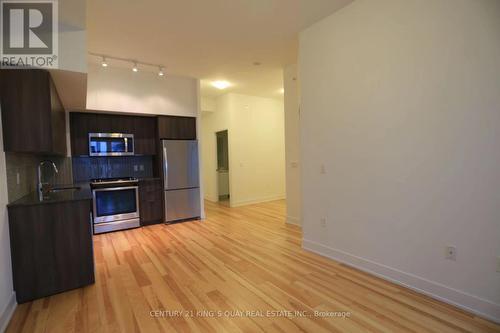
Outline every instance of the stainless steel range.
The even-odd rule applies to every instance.
[[[135,178],[109,178],[105,179],[93,179],[90,184],[93,195],[94,234],[98,234],[108,232],[139,227],[140,225],[138,186],[138,180]]]

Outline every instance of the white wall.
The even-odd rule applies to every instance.
[[[287,217],[287,223],[301,225],[301,198],[300,175],[300,128],[299,91],[298,70],[297,65],[289,65],[284,70],[284,101],[285,123],[286,178]]]
[[[231,206],[236,206],[285,198],[285,163],[284,140],[284,107],[282,101],[274,99],[234,94],[231,98],[231,125],[229,135],[230,183]]]
[[[201,119],[201,126],[202,146],[201,150],[203,163],[202,170],[202,180],[204,187],[205,199],[215,202],[218,201],[218,187],[217,183],[218,179],[216,170],[217,168],[217,154],[216,137],[215,133],[224,130],[229,130],[230,123],[229,112],[229,95],[224,95],[216,99],[215,112],[203,112]],[[229,178],[230,187],[231,185],[231,179]],[[232,135],[229,132],[229,138]],[[229,146],[230,144],[229,139],[228,140]]]
[[[8,202],[7,180],[5,154],[2,148],[0,151],[0,332],[3,332],[6,327],[15,308],[16,302],[12,282],[12,273],[10,253],[10,242],[8,221],[7,208],[6,206]],[[0,122],[0,148],[3,147],[3,139],[1,121]]]
[[[204,142],[202,153],[204,164],[203,176],[205,187],[206,199],[216,201],[218,197],[217,187],[216,160],[216,139],[215,132],[228,129],[229,156],[229,175],[230,197],[231,207],[272,200],[283,199],[285,195],[285,183],[284,120],[283,101],[274,99],[235,94],[228,94],[217,98],[215,112],[205,113],[202,118],[202,134]]]
[[[171,76],[160,77],[151,71],[140,71],[136,73],[126,68],[109,67],[105,68],[94,64],[89,66],[87,98],[87,109],[138,113],[189,116],[198,117],[199,104],[198,89],[199,83],[197,79]]]
[[[204,112],[214,112],[216,109],[216,98],[214,97],[201,97],[201,111]]]
[[[500,273],[495,272],[500,248],[500,2],[495,0],[359,0],[302,32],[300,39],[301,129],[304,247],[387,277],[500,321]],[[457,246],[457,261],[444,260],[446,245]],[[321,227],[321,217],[327,217],[326,228]],[[326,173],[320,172],[322,163]]]

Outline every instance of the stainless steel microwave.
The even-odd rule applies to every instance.
[[[89,133],[89,156],[121,156],[134,155],[134,134],[114,133]]]

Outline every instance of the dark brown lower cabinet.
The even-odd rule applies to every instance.
[[[26,206],[27,205],[12,206],[8,208],[14,288],[18,303],[22,303],[95,283],[92,232],[90,215],[91,209],[91,200],[60,202]]]
[[[163,222],[163,188],[161,179],[145,179],[139,181],[139,201],[140,215],[141,225],[145,226],[146,225],[158,224]]]

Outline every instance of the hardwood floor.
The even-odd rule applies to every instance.
[[[127,231],[95,236],[96,281],[95,285],[18,306],[6,332],[246,332],[490,332],[500,332],[499,326],[455,308],[301,249],[301,230],[284,224],[285,201],[267,203],[237,208],[230,208],[207,202],[207,221],[171,225],[159,225]],[[332,316],[334,311],[351,313],[349,317],[309,317],[315,311],[323,311]],[[287,317],[284,310],[297,311],[297,317]],[[180,315],[160,311],[182,311]],[[240,313],[235,310],[256,311],[252,313]],[[223,311],[220,318],[217,313],[208,311]],[[265,317],[268,311],[275,317]],[[196,315],[197,310],[207,312]]]

